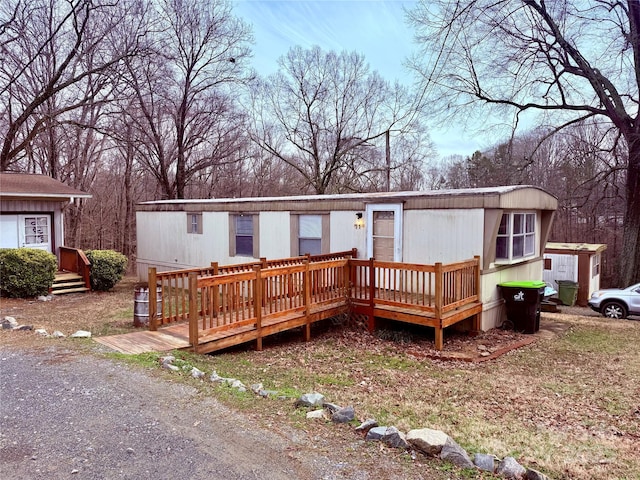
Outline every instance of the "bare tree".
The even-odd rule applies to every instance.
[[[238,160],[237,151],[244,135],[243,116],[236,107],[232,96],[233,88],[248,80],[247,62],[251,37],[248,27],[232,14],[231,4],[225,0],[164,0],[158,4],[154,22],[159,30],[155,35],[156,55],[133,59],[128,64],[128,75],[138,106],[131,111],[133,121],[139,132],[140,152],[146,168],[157,178],[164,198],[184,198],[188,184],[194,175],[204,170]]]
[[[551,3],[540,0],[512,0],[422,1],[410,15],[419,40],[423,45],[422,57],[416,60],[415,66],[424,82],[427,96],[440,106],[440,111],[454,112],[463,106],[479,103],[494,108],[476,112],[486,118],[491,113],[515,112],[515,125],[526,119],[529,112],[538,112],[560,128],[588,118],[605,119],[613,124],[626,145],[628,155],[626,171],[624,235],[620,267],[622,283],[640,282],[640,122],[638,116],[640,80],[640,3],[636,0],[559,0]]]
[[[20,162],[36,137],[44,132],[54,141],[51,129],[67,113],[91,103],[103,102],[108,95],[112,76],[124,59],[139,52],[145,31],[139,4],[134,0],[111,2],[97,0],[31,0],[25,3],[18,0],[6,0],[0,10],[0,22],[5,36],[0,44],[0,128],[4,134],[0,148],[0,171],[21,167]],[[50,163],[49,169],[52,176],[57,176],[56,166]],[[50,162],[54,161],[55,151],[50,151]]]
[[[267,154],[295,169],[304,183],[303,190],[318,194],[354,190],[370,189],[372,178],[379,187],[385,183],[380,177],[386,170],[384,150],[385,135],[390,131],[408,129],[414,113],[412,98],[400,85],[391,86],[375,72],[371,72],[362,55],[355,53],[324,52],[318,47],[306,50],[298,46],[291,49],[280,61],[280,71],[272,76],[256,83],[253,93],[253,112],[255,123],[252,129],[252,138]]]

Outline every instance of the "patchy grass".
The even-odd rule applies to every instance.
[[[266,390],[277,390],[286,400],[275,398],[264,399],[217,384],[195,380],[186,371],[177,374],[159,369],[158,354],[130,355],[108,354],[113,358],[143,367],[166,379],[184,381],[234,407],[249,413],[266,427],[283,422],[333,441],[342,438],[345,451],[357,450],[356,457],[374,462],[380,454],[380,445],[360,444],[353,446],[355,435],[349,426],[326,425],[319,421],[310,426],[302,411],[293,408],[293,400],[305,392],[318,391],[334,404],[353,405],[360,420],[373,417],[383,424],[394,425],[403,430],[426,427],[444,430],[471,453],[480,452],[515,456],[522,464],[540,470],[555,479],[621,479],[640,478],[640,349],[640,321],[615,321],[597,317],[585,309],[575,309],[569,314],[543,314],[543,329],[535,343],[488,362],[477,364],[434,360],[414,354],[424,342],[417,332],[409,336],[386,332],[374,336],[346,329],[315,331],[311,342],[302,343],[300,331],[268,339],[262,352],[254,351],[250,345],[207,356],[174,351],[179,360],[207,372],[240,379],[246,386],[261,382]],[[91,330],[95,335],[133,331],[133,281],[124,281],[110,293],[70,296],[49,303],[2,299],[2,315],[14,315],[19,322],[70,334],[79,329]],[[412,472],[433,472],[433,478],[492,478],[488,475],[454,469],[442,463],[419,456],[414,460],[402,452],[385,452]],[[58,341],[83,350],[102,351],[91,342],[45,339],[28,332],[1,332],[0,345],[36,346]],[[560,323],[569,327],[562,329],[549,328]]]

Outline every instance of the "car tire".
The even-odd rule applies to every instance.
[[[627,310],[625,305],[619,302],[608,302],[603,305],[601,310],[603,315],[608,318],[617,319],[625,319],[627,316]]]

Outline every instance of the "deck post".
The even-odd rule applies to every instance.
[[[434,264],[435,270],[435,317],[436,322],[435,331],[435,346],[436,350],[442,350],[443,346],[442,312],[443,300],[443,272],[442,263],[439,262]]]
[[[480,302],[482,301],[481,296],[481,270],[480,256],[475,255],[474,258],[477,262],[475,266],[475,293],[477,297],[477,301]],[[481,332],[481,327],[482,313],[480,312],[473,317],[473,327],[474,332]]]
[[[157,273],[155,267],[148,267],[148,279],[149,293],[148,297],[149,301],[148,305],[149,321],[149,331],[157,331],[158,327],[157,314],[157,279],[156,275]]]
[[[189,300],[189,340],[195,353],[199,352],[198,351],[198,276],[196,272],[191,272],[188,276]]]
[[[310,331],[311,323],[310,318],[311,310],[310,312],[311,304],[311,287],[310,262],[308,256],[304,263],[305,267],[303,285],[304,291],[305,323],[304,338],[305,342],[310,341],[311,337],[311,329]]]
[[[261,269],[260,265],[254,265],[255,281],[254,290],[255,294],[254,303],[254,314],[256,318],[256,331],[257,329],[256,348],[257,351],[262,351],[263,347],[262,342],[262,328],[261,321],[263,298],[263,291],[264,283],[261,274]]]
[[[221,286],[217,285],[211,289],[213,290],[210,293],[212,300],[212,307],[213,311],[210,312],[211,318],[217,318],[220,308],[220,295],[219,291]],[[214,276],[219,274],[219,267],[218,262],[211,262],[212,272]]]
[[[351,297],[351,286],[350,277],[351,275],[350,262],[348,258],[343,268],[342,273],[342,283],[341,287],[343,291],[343,294],[345,298],[345,301],[349,301]]]
[[[375,319],[374,315],[375,299],[375,261],[372,256],[369,260],[369,301],[368,324],[368,328],[369,332],[373,332],[375,329]]]

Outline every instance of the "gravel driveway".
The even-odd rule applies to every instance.
[[[231,411],[211,398],[200,395],[191,387],[154,378],[143,371],[114,362],[76,353],[59,347],[53,347],[33,353],[6,348],[0,355],[0,478],[5,479],[256,479],[314,479],[371,478],[366,472],[354,471],[343,463],[310,453],[303,432],[280,430],[276,432],[259,429],[247,416]]]

